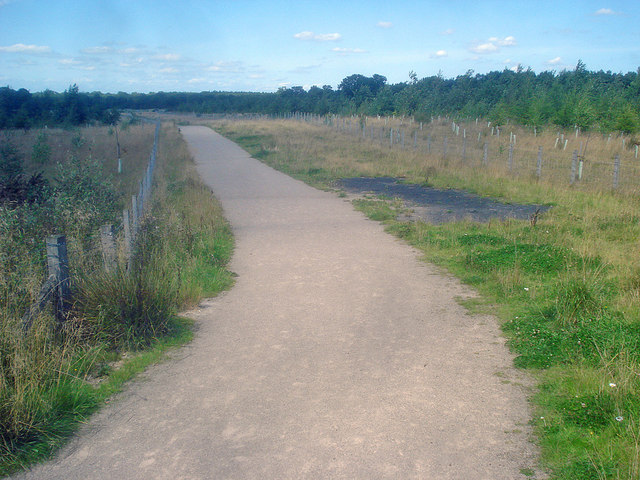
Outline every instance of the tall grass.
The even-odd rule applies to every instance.
[[[225,268],[233,247],[231,232],[215,199],[199,180],[192,160],[176,129],[169,125],[162,130],[151,215],[144,221],[132,267],[128,270],[124,261],[110,274],[103,270],[95,236],[86,236],[82,242],[72,223],[68,238],[74,285],[74,306],[69,319],[61,329],[48,311],[42,312],[26,335],[21,328],[20,319],[43,278],[43,255],[37,246],[41,233],[32,222],[33,235],[15,235],[17,225],[24,221],[24,213],[8,207],[2,211],[0,226],[6,231],[14,232],[10,242],[0,243],[2,266],[0,322],[0,476],[46,457],[60,445],[76,427],[128,378],[152,361],[156,361],[167,346],[188,340],[190,336],[186,321],[175,316],[179,309],[195,303],[204,296],[212,296],[231,285],[233,277]],[[138,170],[130,161],[130,175],[144,171],[154,136],[146,127],[138,130],[140,137],[131,140],[137,145],[147,142]],[[89,204],[95,189],[85,189],[80,202],[68,201],[69,218],[82,222],[83,201]],[[92,147],[92,158],[84,161],[73,159],[81,170],[101,156],[89,129],[79,133]],[[137,181],[124,176],[114,190],[124,198],[130,195],[127,185],[134,186]],[[129,358],[124,367],[116,370],[112,365],[124,355]],[[110,177],[103,172],[94,180],[108,184]],[[111,138],[107,132],[100,132],[107,140]],[[26,252],[22,257],[13,251]],[[100,219],[110,220],[108,213]]]
[[[215,122],[212,127],[243,145],[250,153],[278,169],[323,188],[332,188],[339,177],[391,175],[444,188],[461,188],[509,202],[543,203],[554,206],[536,222],[509,220],[483,224],[465,221],[437,225],[398,222],[395,218],[405,208],[400,201],[358,200],[355,205],[371,217],[385,222],[389,231],[422,250],[426,258],[445,267],[481,292],[482,299],[468,302],[469,308],[492,312],[500,318],[518,367],[526,369],[538,380],[538,389],[532,399],[535,426],[544,464],[555,479],[638,479],[640,458],[640,252],[637,243],[640,234],[638,184],[640,176],[629,176],[629,183],[612,192],[610,177],[569,185],[567,162],[538,179],[530,174],[510,171],[504,158],[490,160],[488,167],[444,158],[441,152],[425,153],[358,139],[329,128],[289,121]],[[587,155],[625,155],[623,162],[631,163],[630,152],[614,152],[621,138],[591,137]],[[554,148],[557,132],[534,133],[514,127],[520,147],[543,144],[545,150]],[[586,139],[574,133],[569,137],[568,150]],[[452,135],[451,124],[436,126]],[[370,121],[384,125],[385,119]]]

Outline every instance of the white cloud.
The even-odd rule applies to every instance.
[[[516,42],[515,37],[511,36],[508,36],[501,40],[498,40],[498,45],[503,46],[515,46]]]
[[[441,58],[448,57],[448,52],[445,50],[439,50],[434,53],[430,55],[430,58]]]
[[[353,54],[358,54],[367,53],[367,51],[359,48],[346,48],[336,47],[332,49],[332,51],[342,55]]]
[[[91,55],[96,54],[103,54],[112,53],[113,49],[111,47],[105,46],[94,46],[96,47],[91,47],[80,50],[81,52],[82,53]]]
[[[17,53],[37,54],[41,54],[50,53],[52,49],[48,46],[28,45],[19,43],[9,46],[0,46],[0,52]]]
[[[492,42],[488,42],[488,43],[479,44],[471,47],[470,50],[475,53],[482,54],[486,54],[493,53],[498,51],[498,47],[493,43]]]
[[[612,10],[613,9],[606,8],[602,8],[593,13],[596,15],[614,15],[618,13]]]
[[[441,35],[451,35],[455,33],[455,31],[452,27],[441,32]]]
[[[206,81],[206,79],[201,77],[196,77],[198,78],[192,78],[188,80],[188,82],[189,84],[202,83]]]
[[[552,59],[551,59],[546,62],[546,64],[551,65],[556,65],[561,63],[562,61],[561,57],[556,57]]]
[[[327,34],[319,34],[314,37],[315,40],[322,41],[335,41],[340,39],[341,35],[338,33],[329,33]]]
[[[59,63],[63,65],[78,65],[82,63],[80,61],[75,59],[67,58],[68,59],[63,59],[59,60]]]
[[[294,39],[295,38],[302,40],[312,40],[314,37],[314,33],[309,31],[304,31],[298,33],[294,35]]]
[[[377,23],[377,25],[378,27],[388,29],[386,28],[390,28],[394,25],[390,22],[386,21],[381,21]]]
[[[160,68],[159,72],[164,73],[177,73],[180,71],[177,69],[172,67],[169,67],[161,69]]]
[[[320,41],[336,41],[341,39],[341,34],[337,33],[316,34],[316,33],[308,31],[304,31],[294,35],[294,38],[307,41],[309,40]]]
[[[516,38],[512,36],[508,36],[502,39],[495,37],[490,37],[487,42],[474,44],[469,49],[469,51],[479,54],[489,54],[498,52],[501,49],[498,47],[509,47],[517,45]]]

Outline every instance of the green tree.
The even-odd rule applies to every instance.
[[[639,121],[637,112],[635,112],[627,105],[618,116],[617,121],[615,125],[615,129],[623,133],[628,134],[635,133],[638,129]]]
[[[41,131],[38,135],[34,144],[32,150],[31,158],[34,163],[39,164],[46,164],[49,162],[51,155],[51,148],[47,141],[47,136],[45,131]]]

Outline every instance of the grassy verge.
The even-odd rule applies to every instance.
[[[542,451],[542,461],[555,479],[636,479],[640,477],[640,252],[638,248],[640,199],[635,195],[621,195],[606,190],[564,186],[553,178],[548,183],[463,165],[447,166],[440,158],[371,145],[323,128],[289,122],[231,122],[214,124],[214,128],[241,144],[253,155],[280,170],[317,186],[328,187],[339,177],[391,175],[446,188],[462,188],[509,202],[545,203],[555,206],[533,225],[527,221],[493,221],[487,225],[464,221],[438,225],[396,222],[398,202],[374,199],[358,200],[355,205],[372,218],[386,222],[388,230],[423,251],[427,260],[442,265],[479,291],[483,300],[470,303],[469,308],[493,312],[500,320],[510,346],[517,355],[516,364],[538,378],[538,390],[532,399],[534,414],[532,419]]]
[[[28,334],[22,334],[19,322],[24,303],[11,298],[13,285],[21,285],[20,278],[28,270],[25,265],[11,261],[9,245],[2,244],[3,302],[0,314],[0,476],[6,475],[29,464],[46,458],[60,446],[85,418],[106,402],[129,379],[148,365],[161,359],[169,348],[189,341],[192,334],[190,321],[175,315],[178,310],[192,305],[205,296],[212,296],[231,285],[234,277],[225,268],[234,246],[231,232],[214,197],[200,182],[187,150],[175,128],[167,127],[162,132],[155,180],[152,212],[141,230],[138,253],[130,273],[121,268],[111,273],[105,273],[88,259],[89,255],[79,247],[70,248],[70,263],[82,260],[83,272],[76,271],[74,312],[63,328],[57,328],[53,316],[46,311],[36,319]],[[2,220],[23,220],[13,209],[2,210]],[[37,280],[39,273],[36,268],[26,275]],[[29,265],[38,265],[36,257]]]

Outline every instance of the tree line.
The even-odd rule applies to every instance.
[[[306,89],[300,86],[284,87],[273,93],[235,92],[172,92],[103,94],[99,92],[81,93],[75,84],[63,93],[48,91],[32,94],[24,89],[15,91],[8,87],[0,88],[0,128],[27,128],[44,125],[76,125],[99,122],[109,124],[117,120],[118,111],[124,109],[158,109],[181,112],[206,113],[255,113],[276,115],[292,112],[304,112],[318,114],[395,115],[413,116],[419,121],[429,120],[432,116],[447,115],[459,118],[474,117],[486,118],[498,126],[508,121],[540,128],[549,125],[631,133],[640,130],[640,71],[624,73],[591,71],[580,61],[573,70],[535,72],[522,68],[477,74],[471,70],[454,78],[444,78],[441,74],[420,79],[411,71],[408,81],[390,85],[385,76],[353,74],[343,79],[336,89],[328,85]]]

